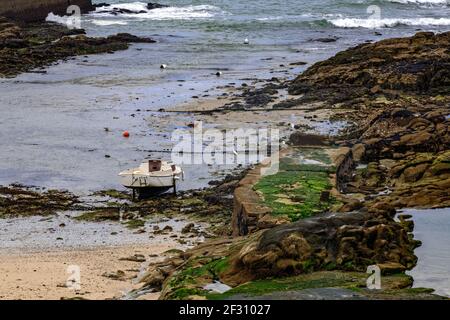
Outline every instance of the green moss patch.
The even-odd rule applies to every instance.
[[[414,298],[438,299],[439,297],[432,294],[433,290],[421,288],[411,288],[412,282],[412,278],[404,273],[400,273],[382,277],[382,290],[371,290],[367,289],[366,281],[369,274],[361,272],[323,271],[291,277],[260,280],[247,283],[234,288],[222,294],[207,293],[206,297],[211,300],[215,300],[232,299],[237,296],[242,297],[254,297],[277,292],[295,291],[299,291],[307,289],[326,288],[339,288],[351,290],[369,299],[416,299]]]
[[[115,208],[99,208],[98,210],[88,211],[83,213],[75,218],[75,220],[82,221],[89,221],[93,222],[106,221],[116,221],[120,219],[120,217],[119,210]]]
[[[228,258],[201,258],[201,257],[191,262],[190,266],[186,266],[183,270],[172,276],[168,284],[172,291],[164,298],[169,299],[183,299],[191,295],[200,295],[204,296],[208,294],[207,290],[202,289],[203,286],[219,278],[219,274],[225,271],[229,268],[229,263]]]
[[[66,191],[52,190],[43,191],[30,187],[19,185],[11,185],[9,186],[0,186],[0,218],[6,218],[22,216],[28,216],[39,215],[43,216],[56,214],[59,211],[63,211],[70,210],[79,203],[78,197]]]
[[[302,150],[280,160],[280,171],[273,175],[262,177],[258,183],[254,187],[262,196],[264,204],[272,209],[272,215],[283,215],[289,217],[291,221],[296,221],[328,210],[336,201],[333,197],[322,199],[322,192],[331,190],[332,186],[329,175],[334,169],[328,156],[323,149],[306,149],[306,151]]]
[[[140,228],[145,226],[145,221],[141,219],[131,219],[126,222],[126,226],[130,229],[135,229]]]
[[[96,222],[107,221],[120,221],[120,214],[118,208],[101,208],[91,211],[85,212],[75,218],[75,220],[82,221]],[[130,213],[127,213],[122,216],[123,219],[125,219],[124,224],[130,229],[135,229],[139,228],[144,227],[145,221],[143,217],[135,216]]]
[[[94,195],[103,196],[107,196],[111,198],[118,199],[129,200],[130,198],[130,194],[124,191],[122,191],[111,189],[107,189],[109,190],[104,190],[95,192]]]
[[[269,279],[254,281],[236,287],[222,294],[208,294],[207,299],[217,300],[229,298],[236,295],[254,296],[258,296],[274,292],[301,290],[312,288],[341,287],[343,288],[363,286],[365,282],[366,275],[361,273],[326,272],[318,272],[309,274],[292,277],[273,279]]]

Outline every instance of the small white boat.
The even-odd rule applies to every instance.
[[[184,173],[180,167],[168,162],[159,160],[146,160],[137,168],[129,169],[119,173],[120,180],[123,186],[134,190],[157,189],[161,190],[173,188],[176,193],[176,185],[178,180],[183,179]]]

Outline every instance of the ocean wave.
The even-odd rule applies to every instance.
[[[282,20],[287,18],[284,16],[275,16],[273,17],[268,17],[258,18],[255,20],[260,21],[277,21]]]
[[[110,16],[113,14],[121,17],[156,20],[175,20],[198,19],[203,19],[212,18],[218,16],[229,15],[229,13],[216,6],[210,5],[192,5],[181,7],[168,7],[152,9],[151,10],[147,9],[147,3],[141,2],[134,2],[130,3],[113,4],[109,6],[101,7],[98,8],[90,15],[103,17]],[[116,12],[121,10],[132,11],[130,12]]]
[[[310,18],[315,16],[314,14],[310,13],[304,13],[306,14],[296,15],[287,15],[273,16],[261,17],[254,19],[257,21],[265,22],[269,21],[284,21],[288,22],[292,21],[305,20],[305,18]]]
[[[46,19],[47,22],[52,22],[68,26],[73,25],[73,18],[75,17],[69,16],[60,16],[56,15],[52,12],[50,13],[49,13]],[[125,25],[129,24],[125,21],[121,20],[107,20],[93,19],[89,21],[94,24],[99,26],[120,25]]]
[[[401,25],[414,26],[443,26],[450,25],[450,18],[425,18],[397,19],[393,18],[377,19],[369,19],[347,18],[343,18],[341,19],[329,20],[330,23],[337,27],[344,28],[367,28],[371,29],[382,28],[386,28],[393,27]]]
[[[394,3],[407,4],[418,4],[427,5],[429,4],[434,5],[438,5],[449,4],[450,2],[449,0],[385,0],[385,1]]]
[[[121,20],[106,20],[94,19],[90,21],[95,25],[102,26],[119,25],[125,25],[129,24],[125,21]]]
[[[112,11],[114,8],[119,9],[123,9],[133,11],[139,11],[143,10],[147,11],[147,4],[143,2],[134,2],[130,3],[126,3],[112,4],[109,6],[97,7],[96,10],[97,12],[102,11]]]
[[[48,22],[52,22],[60,24],[67,24],[74,18],[67,16],[60,16],[56,15],[52,12],[50,12],[46,18],[47,23]]]

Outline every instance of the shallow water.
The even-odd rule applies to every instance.
[[[0,160],[0,184],[18,183],[56,188],[65,188],[77,192],[110,188],[119,188],[117,173],[131,167],[137,167],[146,156],[170,160],[170,132],[178,128],[169,123],[165,127],[166,132],[161,132],[158,127],[158,114],[152,114],[156,110],[186,101],[193,93],[192,87],[196,92],[205,90],[205,83],[190,81],[189,86],[179,87],[177,82],[169,78],[177,76],[168,72],[163,75],[167,80],[163,83],[159,82],[160,70],[151,74],[133,75],[133,71],[126,71],[121,62],[132,60],[133,49],[123,52],[112,55],[89,56],[90,65],[82,64],[83,57],[49,68],[47,75],[25,74],[18,77],[0,82],[1,99],[0,116],[0,134],[3,138],[1,145]],[[187,180],[181,184],[180,189],[204,187],[214,172],[221,168],[196,167],[192,169],[185,168]],[[124,130],[130,131],[131,136],[128,140],[121,136]],[[192,120],[187,117],[186,124]]]
[[[244,2],[227,0],[168,0],[162,2],[171,6],[135,15],[127,14],[91,13],[82,17],[82,26],[91,36],[98,36],[126,32],[155,38],[158,42],[154,44],[133,44],[129,50],[108,54],[79,57],[47,69],[47,74],[23,74],[14,79],[0,80],[0,134],[2,138],[0,156],[0,186],[16,182],[24,184],[67,189],[79,193],[108,188],[120,188],[116,174],[121,170],[136,166],[146,157],[170,159],[171,132],[179,126],[156,111],[188,101],[194,95],[203,95],[207,89],[212,97],[223,92],[214,88],[232,82],[238,84],[249,78],[293,77],[309,66],[287,66],[292,62],[304,61],[310,64],[326,58],[343,49],[363,42],[396,36],[412,35],[418,30],[449,31],[448,15],[450,10],[445,0],[384,0],[334,1],[328,0],[306,1],[249,0]],[[217,178],[216,171],[230,168],[202,166],[185,166],[187,180],[180,185],[180,189],[205,187],[209,180]],[[139,10],[145,9],[145,3],[122,0],[107,0],[124,8]],[[381,10],[379,22],[374,22],[367,8],[376,4]],[[329,130],[330,125],[318,125],[314,128],[320,132]],[[325,43],[314,39],[332,37],[338,41]],[[189,123],[196,117],[185,115],[180,122]],[[125,130],[131,131],[131,139],[125,139],[120,135]],[[214,75],[217,70],[223,70],[223,75],[219,78]],[[159,67],[163,63],[169,66],[162,72]],[[245,38],[249,39],[250,45],[242,44]]]
[[[415,239],[422,241],[422,246],[416,249],[415,253],[418,257],[418,262],[416,267],[407,273],[414,277],[414,287],[423,287],[436,289],[434,293],[445,296],[450,297],[450,208],[432,209],[423,210],[407,209],[401,211],[405,214],[411,214],[415,223],[414,232]]]
[[[159,216],[154,216],[147,220],[144,227],[148,232],[139,233],[126,227],[126,221],[120,222],[113,221],[109,222],[90,222],[73,220],[80,213],[72,212],[66,212],[47,217],[31,217],[0,219],[0,252],[21,252],[51,250],[88,249],[103,246],[111,247],[115,246],[155,244],[165,244],[170,243],[182,248],[192,246],[195,242],[204,240],[203,236],[186,239],[186,245],[180,245],[167,235],[156,235],[149,239],[149,232],[155,225],[162,229],[167,226],[172,227],[174,233],[180,233],[183,227],[191,222],[185,219],[169,219]],[[203,230],[204,224],[198,224],[199,230]]]
[[[102,36],[120,32],[127,32],[156,39],[156,44],[133,44],[129,50],[108,54],[79,57],[46,69],[48,74],[23,74],[14,79],[0,79],[0,186],[15,182],[53,188],[64,188],[77,193],[86,194],[93,190],[122,187],[118,184],[117,173],[126,168],[137,166],[142,159],[149,157],[168,159],[171,146],[170,133],[179,127],[178,122],[191,123],[196,117],[187,115],[175,124],[156,111],[189,101],[193,95],[203,95],[207,89],[211,97],[222,92],[215,88],[232,82],[238,85],[249,78],[294,77],[313,63],[327,58],[339,51],[363,42],[413,34],[417,31],[450,31],[450,8],[446,0],[338,0],[295,1],[257,0],[240,1],[222,0],[167,0],[162,2],[173,7],[134,15],[91,14],[83,16],[82,25],[91,36]],[[149,239],[148,234],[134,234],[119,223],[99,223],[77,222],[61,213],[49,219],[35,218],[0,219],[0,249],[13,251],[117,245],[164,242],[164,237]],[[415,279],[414,287],[433,287],[438,294],[450,296],[450,209],[434,210],[404,210],[414,215],[415,235],[424,244],[415,251],[419,258],[418,264],[410,273]],[[180,185],[181,189],[205,187],[209,180],[217,178],[217,170],[228,169],[218,166],[184,166],[187,180]],[[345,124],[339,123],[313,124],[315,131],[332,134]],[[110,0],[106,3],[129,3],[123,7],[142,9],[143,3],[121,0]],[[290,62],[307,61],[307,66],[287,67]],[[338,41],[324,43],[314,39],[332,37]],[[161,224],[172,224],[176,232],[182,226],[173,220]],[[121,135],[124,130],[130,131],[131,137],[125,140]],[[373,4],[380,8],[380,16],[376,18],[377,8],[367,11]],[[224,74],[219,78],[214,75],[218,69]],[[164,71],[158,67],[163,63],[169,66]],[[245,38],[249,39],[250,45],[242,44]],[[348,299],[348,292],[338,293]],[[316,292],[307,295],[316,298]]]

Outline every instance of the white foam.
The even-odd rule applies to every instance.
[[[96,25],[102,26],[117,25],[125,25],[129,24],[125,21],[121,20],[105,20],[93,19],[91,22]]]
[[[450,18],[423,18],[401,19],[390,18],[380,19],[369,19],[347,18],[331,20],[329,22],[338,27],[345,28],[367,28],[372,29],[379,28],[394,27],[399,25],[420,26],[443,26],[450,25]]]
[[[435,5],[439,4],[440,5],[445,4],[449,4],[449,0],[387,0],[385,1],[390,2],[404,4],[413,4],[411,3],[418,4],[431,4]]]
[[[100,11],[111,10],[111,12],[114,8],[119,9],[123,9],[135,11],[140,11],[144,10],[147,11],[147,4],[143,2],[133,2],[131,3],[126,3],[112,4],[109,6],[100,7],[96,8],[96,11]]]
[[[326,166],[326,164],[322,162],[312,159],[305,158],[304,156],[299,156],[300,163],[302,164],[313,165]]]
[[[178,20],[201,19],[211,18],[222,15],[229,15],[229,13],[224,11],[218,7],[210,5],[193,5],[181,7],[172,7],[158,8],[150,10],[147,9],[147,4],[143,2],[134,2],[132,3],[115,4],[110,6],[97,8],[95,12],[91,15],[104,17],[112,15],[108,12],[114,12],[114,9],[122,9],[131,10],[135,12],[143,12],[141,13],[127,13],[117,14],[121,17],[156,20]]]
[[[260,21],[272,21],[281,20],[285,18],[284,16],[273,16],[275,17],[270,17],[258,18],[255,20]]]
[[[50,12],[47,17],[46,20],[46,21],[51,22],[55,22],[55,23],[67,25],[69,23],[69,19],[72,20],[72,18],[68,16],[60,16],[56,15],[52,12]]]

